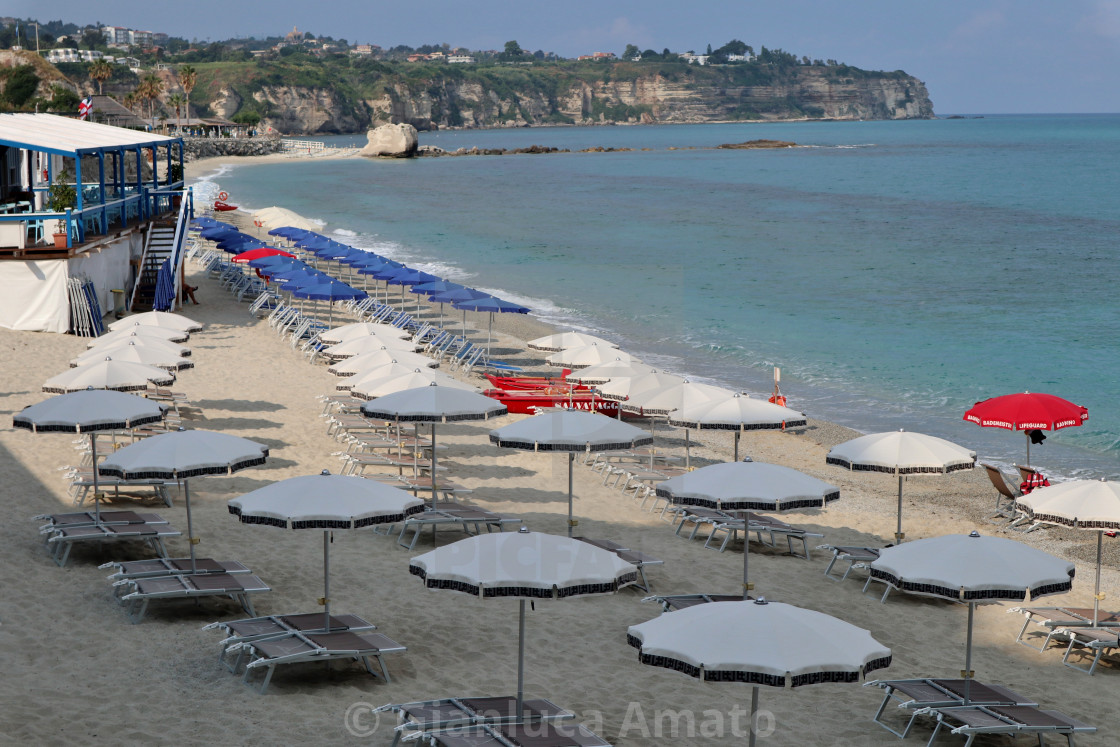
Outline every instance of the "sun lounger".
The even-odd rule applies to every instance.
[[[645,573],[645,567],[653,565],[663,565],[664,561],[639,551],[635,551],[616,542],[609,540],[592,539],[583,537],[575,537],[575,539],[612,552],[621,559],[634,565],[638,572],[640,580],[636,587],[648,593],[651,589]]]
[[[93,526],[98,523],[96,511],[84,511],[55,514],[42,514],[34,516],[33,520],[47,522],[38,528],[41,534],[49,534],[55,529],[65,527]],[[100,523],[106,525],[168,524],[169,523],[156,513],[141,513],[125,510],[100,511]]]
[[[286,615],[276,615],[244,619],[233,621],[218,621],[204,626],[203,630],[222,629],[228,636],[220,642],[219,660],[233,672],[238,672],[249,650],[238,649],[238,655],[231,663],[226,656],[234,644],[284,636],[294,632],[309,633],[326,632],[323,613],[301,613]],[[361,617],[354,615],[330,615],[330,628],[332,632],[348,631],[353,632],[374,630],[376,626]]]
[[[1094,734],[1098,729],[1055,710],[1043,710],[1033,706],[1016,705],[1008,706],[971,706],[930,708],[921,710],[922,715],[932,715],[937,722],[928,744],[932,744],[944,726],[952,733],[966,737],[965,747],[970,747],[978,735],[996,734],[1012,736],[1029,735],[1037,737],[1038,743],[1042,745],[1047,734],[1065,735],[1068,745],[1073,747],[1075,734]]]
[[[1008,483],[1004,474],[998,468],[986,463],[981,463],[997,493],[995,501],[995,512],[992,519],[1011,519],[1015,517],[1014,506],[1021,493],[1016,487]]]
[[[1016,639],[1017,643],[1033,648],[1030,644],[1023,640],[1023,636],[1031,622],[1047,629],[1043,643],[1036,651],[1044,651],[1060,628],[1087,627],[1120,627],[1120,612],[1100,611],[1096,625],[1093,623],[1093,608],[1055,607],[1013,607],[1007,612],[1016,612],[1024,615],[1025,621]]]
[[[482,725],[424,732],[418,737],[438,747],[611,747],[609,743],[580,724],[561,724],[545,722],[534,724],[514,724],[502,726]]]
[[[879,558],[880,549],[876,548],[857,546],[834,546],[825,544],[817,546],[817,549],[832,551],[833,556],[825,570],[824,575],[834,581],[842,581],[846,579],[857,563],[870,563]],[[838,576],[832,575],[831,571],[838,562],[847,562],[847,567],[842,575]]]
[[[918,716],[926,713],[929,709],[959,706],[963,704],[966,679],[940,679],[922,678],[902,680],[877,680],[865,683],[864,687],[878,687],[884,690],[884,698],[872,720],[899,738],[905,738]],[[1012,706],[1016,705],[1037,706],[1038,704],[1000,685],[983,683],[972,680],[968,687],[969,703],[975,705]],[[899,731],[884,722],[882,717],[887,706],[892,701],[896,702],[899,708],[910,712],[910,717],[903,729]]]
[[[809,532],[774,518],[747,511],[723,511],[691,506],[682,506],[677,508],[681,519],[677,528],[678,535],[684,524],[690,522],[694,524],[690,539],[695,536],[700,526],[705,525],[711,526],[711,530],[705,541],[704,547],[709,547],[720,531],[724,533],[723,541],[718,549],[722,553],[732,541],[743,531],[747,538],[754,533],[760,543],[772,547],[776,547],[777,537],[785,537],[790,554],[807,560],[811,559],[808,537],[824,537],[819,533]],[[802,544],[802,553],[798,554],[794,548],[795,540]],[[769,536],[768,542],[763,538],[764,534]]]
[[[264,668],[265,674],[259,690],[263,694],[267,689],[277,665],[306,662],[325,662],[340,658],[360,660],[372,676],[378,676],[371,666],[371,659],[376,659],[381,670],[381,676],[387,682],[391,681],[383,658],[385,654],[406,652],[406,647],[379,633],[345,631],[326,633],[306,633],[294,631],[281,637],[272,637],[239,643],[230,647],[231,652],[235,647],[248,649],[246,653],[248,660],[242,680],[248,685],[252,672]]]
[[[644,598],[642,602],[656,602],[662,605],[663,611],[668,612],[709,603],[744,601],[742,595],[727,595],[695,593],[693,594],[665,595],[655,595]]]
[[[119,597],[132,623],[139,623],[143,618],[151,600],[195,598],[225,596],[239,603],[249,615],[255,615],[250,595],[272,590],[258,577],[250,574],[205,573],[196,575],[187,574],[147,578],[125,579],[116,583],[132,587],[130,592]]]
[[[111,488],[114,496],[118,497],[122,494],[142,496],[148,490],[152,490],[152,496],[167,506],[172,506],[172,500],[168,487],[177,487],[177,482],[157,478],[143,479],[125,479],[108,476],[99,476],[97,488],[104,494]],[[78,470],[69,475],[68,489],[72,497],[74,506],[82,506],[92,495],[94,484],[92,470]]]
[[[225,573],[229,574],[250,573],[250,569],[238,561],[218,561],[208,558],[197,558],[192,565],[191,558],[159,558],[134,561],[116,561],[103,564],[98,568],[103,569],[115,568],[117,570],[108,576],[110,581],[150,578],[183,574]],[[119,588],[125,588],[122,584]]]
[[[395,728],[394,746],[398,743],[404,735],[411,733],[485,724],[498,725],[519,722],[536,723],[569,720],[575,718],[575,714],[546,699],[523,699],[521,714],[516,712],[516,696],[500,696],[495,697],[475,697],[449,698],[400,704],[389,704],[375,709],[375,713],[390,711],[397,714],[400,722]],[[416,738],[410,734],[408,740]]]
[[[181,532],[177,531],[161,520],[159,524],[136,523],[124,524],[103,524],[52,528],[46,541],[53,559],[60,567],[66,565],[72,549],[77,544],[87,544],[111,542],[125,540],[138,540],[149,544],[160,557],[167,557],[167,552],[162,540],[171,537],[181,536]]]
[[[429,507],[422,512],[408,517],[404,520],[398,540],[399,545],[408,549],[413,549],[423,529],[427,527],[437,528],[442,525],[460,525],[463,531],[469,535],[478,535],[484,526],[488,532],[504,531],[506,524],[523,524],[522,518],[502,515],[468,504],[445,501],[437,501],[435,510]],[[406,541],[406,535],[411,531],[411,539]]]
[[[1085,672],[1092,676],[1103,655],[1114,651],[1120,647],[1120,630],[1111,628],[1106,629],[1096,628],[1062,628],[1054,632],[1056,636],[1068,637],[1069,643],[1066,652],[1063,657],[1063,663],[1070,668]],[[1088,669],[1069,663],[1069,658],[1076,646],[1086,650],[1094,656]]]

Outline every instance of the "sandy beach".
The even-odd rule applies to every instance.
[[[5,743],[150,743],[157,740],[183,744],[391,743],[393,718],[369,713],[374,706],[448,696],[508,694],[516,683],[517,604],[508,599],[483,602],[452,592],[428,592],[408,571],[409,558],[432,548],[427,534],[410,553],[393,537],[366,531],[336,533],[332,547],[332,611],[362,615],[409,651],[386,658],[392,683],[372,678],[355,665],[281,667],[265,696],[249,688],[217,662],[219,634],[201,626],[245,616],[231,601],[155,603],[143,623],[131,625],[114,599],[101,562],[149,555],[131,546],[76,550],[65,569],[52,564],[29,517],[71,508],[60,468],[78,461],[73,434],[31,434],[11,428],[11,415],[45,398],[40,385],[85,349],[88,339],[0,329],[0,466],[11,520],[0,525],[0,563],[5,570],[0,606],[0,733]],[[189,340],[196,368],[183,372],[174,388],[192,402],[189,426],[251,438],[271,447],[269,463],[228,478],[199,478],[190,483],[201,556],[242,561],[274,589],[256,599],[257,614],[315,612],[322,592],[321,535],[242,525],[228,514],[226,501],[276,480],[338,469],[344,445],[328,435],[317,396],[333,392],[336,379],[321,363],[313,365],[190,262],[187,276],[200,302],[181,311],[206,326]],[[742,743],[733,731],[749,704],[749,687],[700,682],[675,672],[641,665],[626,641],[626,628],[660,614],[632,588],[614,596],[541,603],[529,614],[526,691],[574,710],[589,727],[616,745]],[[825,612],[871,631],[895,656],[881,677],[957,676],[964,665],[966,607],[897,593],[882,605],[875,590],[861,595],[862,574],[838,584],[822,575],[829,554],[816,550],[809,562],[752,542],[750,560],[756,595]],[[1108,662],[1092,678],[1063,666],[1057,645],[1040,654],[1013,641],[1023,619],[1005,604],[982,606],[977,611],[973,667],[980,681],[999,683],[1099,728],[1098,734],[1077,738],[1080,745],[1112,745],[1120,732],[1120,671]],[[811,419],[801,431],[746,433],[739,448],[755,460],[786,465],[839,486],[842,496],[825,511],[783,514],[781,519],[825,536],[816,543],[882,546],[894,533],[897,477],[852,472],[824,464],[828,448],[859,434],[840,425]],[[564,534],[567,510],[565,457],[495,448],[486,434],[523,416],[513,414],[493,421],[440,426],[441,460],[450,479],[474,491],[469,500],[485,508],[520,517],[532,530]],[[675,535],[671,527],[577,460],[574,485],[580,533],[618,541],[665,561],[648,572],[656,593],[739,592],[742,568],[741,544],[721,553]],[[973,530],[1015,538],[1078,563],[1073,593],[1041,600],[1040,605],[1092,606],[1093,534],[1046,528],[1024,536],[987,521],[996,494],[982,470],[943,476],[917,476],[905,481],[904,528],[908,540]],[[871,721],[881,691],[847,684],[762,691],[763,745],[889,745],[898,740]],[[553,330],[531,316],[498,315],[494,355],[540,371],[543,357],[523,342]],[[692,466],[731,460],[731,435],[692,431]],[[1120,609],[1117,543],[1107,538],[1102,609]],[[684,455],[684,431],[658,426],[656,447]],[[185,533],[184,504],[177,494],[174,507],[151,506]],[[218,164],[202,160],[189,166],[195,177]],[[186,554],[186,540],[172,539],[172,555]],[[438,536],[441,545],[463,536],[449,529]],[[910,740],[929,739],[924,724]],[[237,164],[286,158],[238,159]]]

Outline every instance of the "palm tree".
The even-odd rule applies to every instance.
[[[189,103],[190,95],[197,82],[197,71],[191,65],[184,65],[178,69],[178,81],[184,92],[185,96],[185,105],[186,115],[189,121],[190,116]]]
[[[113,67],[109,62],[103,59],[97,59],[90,65],[89,72],[89,77],[98,83],[99,95],[103,93],[102,87],[103,82],[111,78],[113,73]]]
[[[155,103],[163,91],[163,82],[161,78],[154,73],[150,73],[143,78],[137,90],[139,96],[148,101],[149,111],[149,117],[152,121],[152,128],[154,129],[154,120],[155,114],[154,109]]]
[[[180,120],[181,108],[185,100],[184,95],[176,93],[168,97],[167,104],[175,108],[176,120],[177,125],[176,134],[181,136],[181,122]]]

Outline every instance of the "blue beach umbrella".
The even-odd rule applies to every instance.
[[[418,294],[424,294],[430,297],[457,290],[465,289],[466,286],[451,281],[443,280],[436,281],[415,285],[410,288],[411,292]],[[445,302],[439,302],[440,324],[444,324],[444,315],[443,308]],[[433,299],[429,297],[429,302]]]
[[[330,312],[328,324],[333,323],[333,302],[341,300],[355,300],[367,297],[366,291],[354,288],[343,282],[327,278],[326,282],[301,287],[293,290],[293,296],[315,300],[327,300],[330,305]]]
[[[429,302],[442,304],[447,303],[454,304],[461,302],[484,298],[493,297],[490,295],[469,287],[464,288],[455,290],[440,294],[433,295],[429,297]],[[462,320],[462,336],[466,339],[466,312],[464,309]]]
[[[487,359],[490,355],[493,317],[495,313],[514,313],[525,314],[529,313],[529,308],[495,297],[475,299],[454,303],[454,307],[463,310],[489,312],[487,351]]]

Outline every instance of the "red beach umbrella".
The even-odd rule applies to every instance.
[[[296,258],[296,255],[279,249],[268,247],[262,247],[254,249],[238,254],[232,258],[232,262],[242,263],[246,263],[252,260],[270,256],[280,256]]]
[[[1027,432],[1027,461],[1029,466],[1029,449],[1031,441],[1030,431],[1055,430],[1082,425],[1089,417],[1087,408],[1050,394],[1023,392],[991,398],[978,402],[964,414],[963,419],[985,427],[993,427]]]

